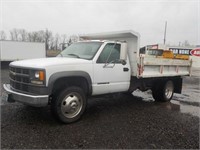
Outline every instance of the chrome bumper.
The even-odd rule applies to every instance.
[[[39,96],[25,94],[14,91],[10,88],[10,84],[4,84],[3,86],[5,90],[6,90],[8,94],[8,98],[7,101],[10,102],[15,101],[26,104],[27,105],[38,107],[42,107],[48,105],[49,96],[47,95],[37,95]]]

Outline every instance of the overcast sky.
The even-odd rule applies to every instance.
[[[28,31],[32,31],[43,30],[47,28],[54,33],[65,34],[69,35],[76,34],[95,33],[109,31],[127,30],[131,29],[141,34],[141,45],[160,43],[163,43],[164,29],[165,21],[167,21],[167,37],[166,42],[169,44],[177,44],[186,40],[195,45],[200,44],[200,0],[153,0],[99,0],[88,0],[84,1],[80,0],[69,0],[71,1],[63,0],[1,0],[1,30],[5,30],[7,34],[14,28],[25,29]]]

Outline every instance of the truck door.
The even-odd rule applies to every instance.
[[[122,64],[119,59],[120,59],[120,54],[121,44],[113,43],[107,43],[100,54],[93,66],[94,67],[93,71],[94,69],[93,95],[110,93],[127,91],[129,89],[130,81],[130,72],[131,74],[130,65],[128,59],[128,57],[125,65],[122,65]]]

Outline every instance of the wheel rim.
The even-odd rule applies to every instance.
[[[174,88],[173,85],[174,84],[170,81],[166,83],[165,94],[165,96],[168,100],[169,99],[172,97]]]
[[[80,112],[83,106],[83,101],[81,97],[78,93],[73,92],[69,94],[63,99],[63,100],[61,104],[61,110],[64,116],[68,118],[72,118],[77,116]]]

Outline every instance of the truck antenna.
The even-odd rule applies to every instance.
[[[166,38],[166,34],[167,26],[167,22],[166,20],[165,25],[164,38],[164,44],[165,46]]]

